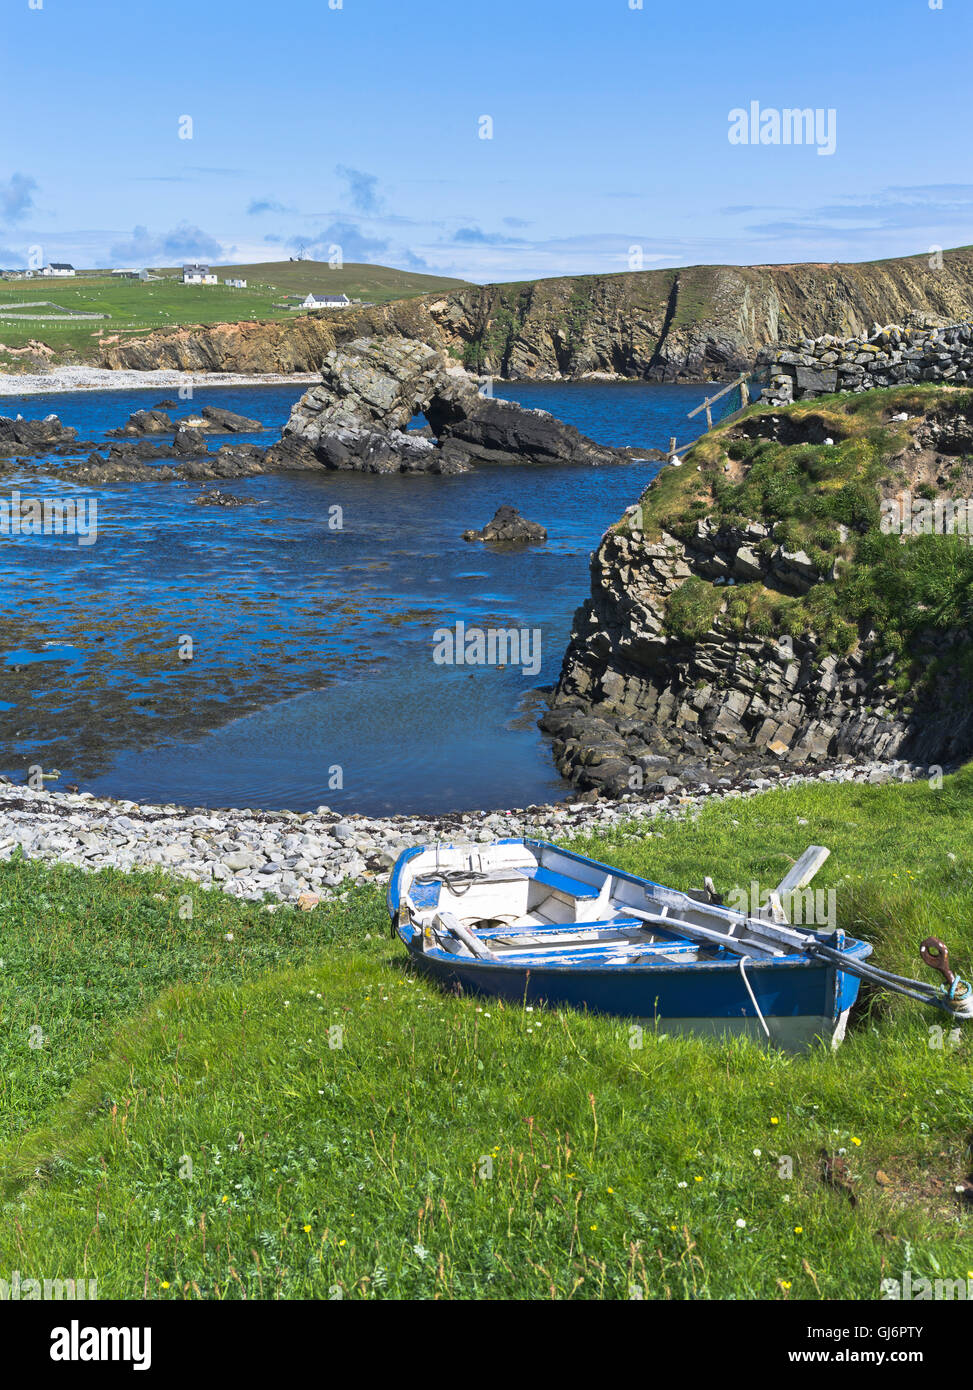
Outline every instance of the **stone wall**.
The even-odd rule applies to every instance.
[[[769,382],[761,397],[775,406],[835,392],[859,392],[870,389],[922,382],[959,385],[973,384],[973,323],[966,321],[946,326],[884,327],[868,337],[838,337],[827,335],[814,339],[804,338],[791,345],[764,350],[758,358],[757,371],[768,375]]]

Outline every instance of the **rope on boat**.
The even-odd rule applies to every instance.
[[[413,883],[420,884],[443,883],[453,893],[459,896],[464,895],[476,883],[482,880],[485,875],[481,872],[466,870],[449,870],[443,869],[430,873],[414,876]]]
[[[887,989],[949,1013],[956,1017],[973,1019],[973,988],[964,980],[957,976],[948,987],[934,986],[921,981],[897,975],[861,961],[850,960],[846,955],[815,940],[809,940],[806,947],[807,953],[835,964],[839,969]]]
[[[427,873],[415,875],[413,882],[420,885],[443,884],[455,895],[462,896],[474,885],[493,881],[510,881],[512,876],[509,870],[440,869]]]
[[[770,1039],[771,1033],[760,1008],[746,973],[746,965],[749,958],[745,956],[740,956],[740,970],[742,978],[757,1016],[764,1031],[766,1036]]]

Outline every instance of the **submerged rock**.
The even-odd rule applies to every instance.
[[[225,493],[217,489],[200,494],[192,499],[193,505],[202,506],[213,506],[231,508],[257,504],[258,499],[248,495],[236,495]]]
[[[479,541],[493,543],[539,543],[547,540],[547,532],[544,527],[525,518],[512,506],[504,505],[499,507],[492,520],[481,530],[466,530],[462,538],[467,541]]]
[[[85,462],[62,470],[72,482],[87,485],[128,481],[204,481],[210,479],[226,479],[265,473],[264,451],[254,444],[224,445],[214,453],[203,452],[201,458],[191,459],[171,445],[144,440],[111,446],[107,458],[96,452],[91,454]]]

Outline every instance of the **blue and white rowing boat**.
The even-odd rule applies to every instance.
[[[863,977],[964,1017],[973,1016],[973,990],[950,972],[944,946],[930,940],[928,962],[948,980],[941,988],[891,975],[865,963],[873,947],[838,930],[810,930],[787,925],[786,903],[804,887],[830,852],[812,845],[769,896],[767,910],[752,916],[724,905],[707,880],[706,891],[685,894],[538,840],[508,839],[477,847],[421,846],[403,852],[393,869],[387,898],[392,925],[418,966],[448,986],[528,1004],[568,1005],[645,1022],[663,1032],[749,1036],[789,1050],[801,1050],[821,1038],[835,1047],[841,1040]]]

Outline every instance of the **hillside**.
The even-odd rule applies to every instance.
[[[437,346],[472,369],[503,378],[545,380],[580,379],[597,374],[629,379],[688,380],[724,378],[752,367],[761,349],[796,337],[870,332],[874,323],[904,322],[916,314],[951,320],[973,317],[973,246],[943,253],[941,266],[930,265],[928,255],[859,264],[816,264],[742,267],[718,266],[563,278],[485,286],[469,285],[409,301],[409,312],[358,310],[327,318],[241,327],[227,323],[211,329],[160,333],[142,341],[105,344],[104,366],[137,368],[164,367],[253,371],[316,371],[332,346],[363,334],[405,333]]]
[[[460,279],[410,272],[396,268],[364,263],[347,263],[340,269],[332,269],[327,262],[310,260],[284,261],[212,267],[220,278],[244,278],[249,286],[266,285],[283,293],[347,294],[349,298],[380,303],[427,293],[441,293],[462,287],[468,283]],[[163,274],[179,273],[180,267],[159,272]]]
[[[329,293],[378,304],[462,288],[464,281],[351,262],[334,271],[325,262],[285,261],[262,264],[212,267],[220,282],[214,286],[182,285],[180,267],[153,270],[151,281],[121,279],[104,270],[82,271],[72,279],[7,280],[0,282],[0,369],[19,371],[53,363],[82,361],[99,362],[108,350],[174,326],[191,325],[204,330],[223,323],[288,321],[298,316],[286,306],[286,297]],[[239,278],[247,280],[247,289],[230,288],[224,281]]]

